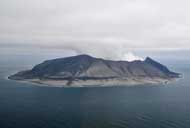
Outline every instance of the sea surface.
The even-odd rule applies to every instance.
[[[48,58],[43,56],[23,55],[1,55],[0,64],[0,128],[190,128],[190,59],[168,58],[164,57],[164,58],[159,57],[158,60],[173,70],[183,74],[183,79],[171,83],[167,85],[152,86],[120,87],[108,87],[76,88],[64,88],[40,87],[30,83],[18,82],[12,80],[8,80],[7,76],[21,70],[30,68]]]

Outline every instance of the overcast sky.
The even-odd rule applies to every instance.
[[[132,50],[134,49],[189,49],[190,47],[190,1],[188,0],[0,0],[0,47],[13,47],[17,48],[26,47],[36,48],[34,47],[47,48],[70,49],[76,51],[76,53],[84,53],[107,57],[111,56],[116,57],[127,54],[130,55]]]

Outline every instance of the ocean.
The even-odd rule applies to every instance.
[[[7,76],[21,70],[30,68],[48,58],[43,56],[23,55],[17,55],[6,54],[1,55],[0,64],[0,128],[189,128],[190,126],[190,59],[183,59],[176,57],[171,58],[166,56],[163,58],[159,56],[158,61],[170,67],[170,69],[183,74],[183,78],[175,82],[170,83],[166,85],[154,86],[149,86],[119,87],[102,87],[80,88],[64,88],[44,87],[40,87],[30,83],[13,81],[7,79]]]

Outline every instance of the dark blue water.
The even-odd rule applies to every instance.
[[[147,86],[139,87],[116,87],[94,88],[60,88],[38,87],[28,83],[23,83],[7,80],[6,76],[19,70],[29,68],[33,65],[38,63],[45,58],[38,58],[30,56],[10,56],[1,58],[0,65],[0,128],[189,128],[190,126],[190,66],[190,60],[179,61],[174,59],[170,60],[160,60],[165,64],[169,65],[171,69],[178,71],[184,74],[184,78],[178,81],[165,86],[159,86],[145,87]]]

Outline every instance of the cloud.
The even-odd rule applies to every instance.
[[[133,52],[134,49],[179,49],[190,48],[190,16],[188,13],[190,10],[189,6],[190,2],[186,0],[172,0],[172,4],[170,0],[160,0],[158,1],[152,0],[82,0],[78,1],[74,0],[56,0],[52,1],[46,0],[34,0],[30,1],[22,0],[0,0],[0,47],[14,47],[21,48],[25,47],[36,48],[67,49],[75,51],[78,53],[85,53],[97,56],[102,56],[106,58],[121,58],[121,56],[127,56],[126,58],[139,58],[134,55],[127,53],[129,52]]]
[[[122,58],[122,60],[132,61],[136,60],[140,60],[143,61],[144,59],[143,58],[133,54],[134,53],[128,52],[124,54]]]

